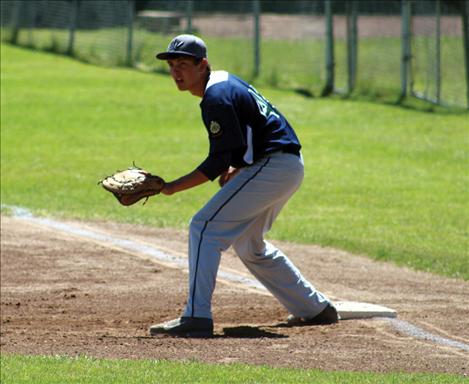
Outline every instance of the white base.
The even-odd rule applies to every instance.
[[[356,319],[363,319],[377,317],[382,317],[393,318],[397,317],[397,313],[395,310],[379,305],[367,303],[360,302],[342,301],[335,301],[333,303],[337,310],[340,316],[341,320]]]

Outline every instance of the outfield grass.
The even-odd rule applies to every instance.
[[[2,45],[1,100],[1,190],[2,204],[25,206],[40,214],[90,219],[104,219],[186,229],[189,219],[217,188],[216,182],[171,197],[157,196],[144,206],[121,207],[95,183],[112,171],[130,166],[132,162],[170,179],[192,170],[205,158],[208,147],[205,130],[200,120],[199,101],[187,93],[178,93],[168,76],[143,73],[131,70],[94,67],[67,58]],[[469,280],[468,172],[469,126],[467,113],[426,113],[357,101],[307,99],[293,93],[262,89],[265,95],[284,112],[296,129],[304,146],[306,177],[303,186],[281,215],[271,233],[271,238],[336,247],[424,270]]]
[[[252,383],[313,383],[317,384],[332,383],[363,384],[379,383],[384,384],[427,383],[449,384],[466,382],[464,377],[455,375],[437,374],[413,374],[395,373],[391,374],[344,372],[322,372],[318,370],[300,370],[275,368],[264,366],[251,366],[239,364],[226,365],[210,365],[193,362],[181,362],[136,360],[111,360],[93,359],[85,357],[70,358],[62,357],[2,356],[0,360],[1,364],[1,382],[5,384],[53,384],[58,383],[76,384],[80,383],[93,384],[149,384],[198,383],[202,384],[215,383],[247,384]]]

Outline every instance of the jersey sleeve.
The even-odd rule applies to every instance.
[[[210,180],[213,181],[225,171],[229,168],[231,160],[231,152],[218,152],[214,154],[209,154],[209,156],[196,168],[200,171]]]
[[[237,116],[232,105],[226,104],[211,104],[213,105],[204,106],[202,110],[202,117],[209,136],[210,146],[209,154],[215,154],[221,152],[233,151],[246,145],[245,139]]]

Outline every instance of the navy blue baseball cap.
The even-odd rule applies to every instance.
[[[172,59],[181,56],[188,56],[200,59],[207,57],[207,50],[204,41],[196,36],[187,34],[183,34],[175,37],[170,43],[166,52],[157,53],[156,57],[157,59],[164,60]]]

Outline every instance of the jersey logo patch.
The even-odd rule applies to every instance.
[[[211,137],[216,138],[221,136],[223,132],[219,123],[215,121],[211,121],[210,125],[209,130]]]

